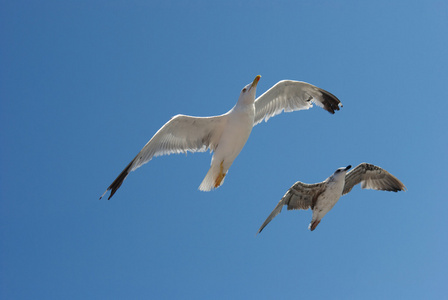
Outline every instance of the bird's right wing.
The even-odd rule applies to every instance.
[[[371,189],[378,190],[391,191],[396,192],[401,190],[405,192],[406,188],[404,184],[394,176],[387,171],[377,166],[370,164],[366,163],[362,163],[347,173],[345,180],[345,185],[343,191],[343,195],[351,191],[354,186],[361,183],[361,189]]]
[[[264,120],[266,121],[270,118],[279,114],[283,111],[288,112],[307,109],[313,107],[313,103],[323,108],[332,114],[342,106],[340,100],[335,96],[327,91],[305,82],[287,80],[283,80],[276,84],[255,100],[255,113],[254,126]]]
[[[176,115],[159,130],[144,147],[135,158],[131,171],[133,171],[149,161],[154,157],[175,153],[198,152],[203,152],[209,149],[213,151],[216,147],[224,127],[224,125],[227,120],[227,114],[211,117],[195,117],[184,115]]]
[[[133,171],[149,161],[154,157],[162,155],[166,155],[175,153],[198,152],[203,152],[209,149],[212,151],[216,149],[218,143],[228,116],[227,114],[211,117],[195,117],[184,115],[177,115],[160,128],[157,132],[108,188],[104,194],[110,190],[111,192],[109,199],[110,199],[122,183],[129,173]]]
[[[288,210],[299,209],[304,209],[313,208],[316,200],[318,196],[322,193],[324,187],[324,183],[308,184],[298,181],[288,190],[271,213],[265,221],[261,226],[257,233],[259,233],[267,226],[270,221],[278,215],[281,211],[283,206],[286,205]]]

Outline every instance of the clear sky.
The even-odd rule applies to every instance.
[[[0,299],[305,299],[439,299],[448,297],[447,175],[448,43],[448,1],[410,1],[228,1],[218,5],[209,1],[1,1],[0,6],[0,128]],[[279,115],[255,127],[246,145],[231,168],[222,187],[208,194],[197,190],[210,165],[211,154],[203,153],[158,157],[131,174],[110,201],[97,199],[157,130],[175,114],[207,116],[225,113],[235,104],[242,87],[261,74],[257,96],[282,79],[306,81],[334,93],[345,106],[333,116],[317,106],[309,110]],[[309,183],[322,181],[338,168],[363,162],[379,165],[398,177],[409,189],[398,193],[363,190],[359,186],[342,198],[312,233],[307,229],[312,211],[283,211],[259,235],[255,233],[288,188],[298,180]]]

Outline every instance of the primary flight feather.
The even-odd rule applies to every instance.
[[[279,114],[283,111],[288,112],[312,108],[314,103],[323,108],[332,114],[342,106],[338,98],[329,92],[307,83],[303,82],[287,80],[280,81],[255,100],[256,87],[261,76],[257,75],[252,82],[244,87],[235,106],[228,112],[222,115],[209,117],[196,117],[184,115],[176,115],[159,129],[156,133],[106,190],[100,198],[101,199],[107,191],[111,191],[109,199],[113,196],[130,172],[135,170],[152,159],[153,157],[175,153],[195,152],[214,151],[211,162],[211,167],[199,187],[200,191],[209,191],[222,185],[228,170],[244,146],[254,126],[262,121]]]

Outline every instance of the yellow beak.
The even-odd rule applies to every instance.
[[[261,77],[261,75],[257,75],[254,80],[251,87],[256,87]]]

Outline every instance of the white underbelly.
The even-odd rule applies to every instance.
[[[319,219],[323,218],[327,212],[328,213],[331,210],[338,201],[340,199],[342,192],[344,183],[338,183],[340,184],[335,184],[330,186],[320,195],[315,207],[314,206],[313,215],[313,220],[315,215],[318,219]]]
[[[219,163],[223,162],[224,169],[228,169],[231,165],[236,157],[237,157],[247,141],[249,137],[253,127],[253,114],[241,113],[236,113],[231,115],[228,123],[222,134],[213,158],[213,159]]]

